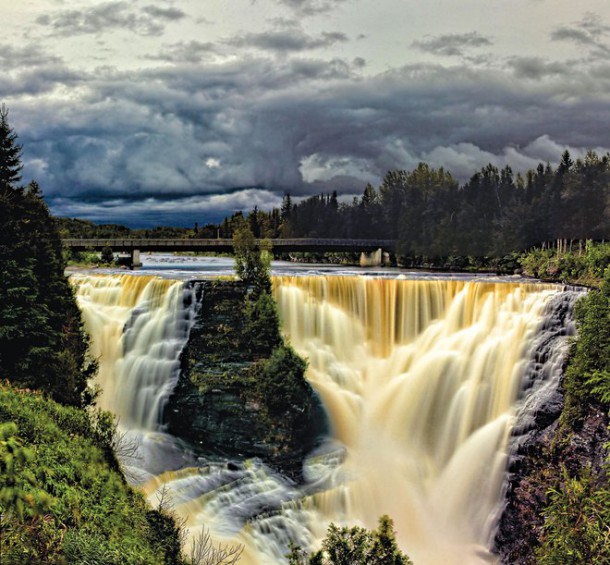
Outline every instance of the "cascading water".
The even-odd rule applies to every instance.
[[[74,275],[71,279],[87,330],[92,338],[91,351],[99,365],[96,383],[100,391],[97,405],[117,416],[119,428],[131,443],[136,442],[140,452],[137,457],[144,460],[143,467],[155,472],[165,470],[152,460],[163,460],[169,455],[163,449],[174,449],[171,441],[161,435],[163,407],[179,376],[179,355],[194,321],[196,310],[195,287],[181,282],[146,276],[96,276]],[[147,475],[133,471],[140,477]],[[129,467],[134,461],[125,461]]]
[[[495,560],[489,549],[501,501],[507,461],[508,440],[525,380],[531,385],[535,338],[543,320],[550,319],[547,304],[561,289],[550,285],[441,280],[399,280],[318,276],[275,278],[274,289],[286,335],[295,349],[309,360],[308,378],[324,403],[334,432],[326,447],[305,464],[306,485],[298,487],[257,462],[229,467],[215,461],[159,476],[145,486],[150,494],[162,483],[172,490],[177,511],[186,517],[191,528],[203,523],[216,535],[246,544],[245,563],[282,563],[290,540],[305,546],[316,545],[331,521],[375,527],[380,514],[392,516],[400,545],[416,563],[486,563]],[[101,405],[119,414],[124,425],[145,428],[159,415],[158,402],[174,384],[177,355],[188,331],[162,330],[168,320],[184,320],[182,283],[158,281],[154,291],[142,277],[125,276],[99,282],[96,276],[74,280],[100,365]],[[556,379],[563,347],[557,347],[537,374]],[[172,361],[158,374],[148,366],[148,350],[163,352],[158,358]],[[173,309],[180,313],[163,321],[160,312]],[[134,389],[149,388],[142,399]],[[122,389],[129,389],[130,397],[122,397]],[[554,344],[565,342],[557,334]]]

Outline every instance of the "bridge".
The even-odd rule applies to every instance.
[[[62,246],[78,251],[94,250],[99,251],[106,247],[111,248],[113,252],[122,252],[130,254],[129,266],[133,269],[141,268],[140,252],[233,252],[233,239],[62,239]],[[396,241],[381,239],[329,239],[306,238],[256,240],[257,245],[261,241],[271,242],[272,252],[278,253],[301,252],[342,252],[371,253],[379,250],[391,252],[395,250]]]

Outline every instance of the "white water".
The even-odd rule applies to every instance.
[[[258,462],[229,469],[224,464],[212,462],[161,475],[145,486],[150,495],[162,484],[171,487],[177,511],[194,527],[204,522],[217,535],[246,543],[245,563],[281,563],[290,539],[302,545],[316,545],[330,521],[374,527],[381,513],[393,517],[400,545],[416,563],[486,563],[494,560],[489,550],[501,499],[507,459],[507,444],[526,369],[548,299],[557,292],[557,286],[451,281],[413,281],[339,277],[276,277],[274,288],[286,334],[295,348],[309,360],[308,378],[324,402],[334,434],[323,452],[308,462],[305,472],[309,484],[298,488]],[[100,364],[101,405],[119,414],[123,426],[151,430],[159,427],[160,407],[176,379],[177,359],[185,337],[182,283],[137,277],[79,277],[74,282]],[[142,464],[157,473],[163,466]],[[257,517],[262,510],[276,509],[270,515]]]

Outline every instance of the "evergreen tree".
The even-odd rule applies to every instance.
[[[35,182],[24,189],[15,185],[22,165],[18,158],[20,149],[16,142],[16,136],[8,125],[6,108],[2,106],[2,143],[0,149],[0,163],[5,164],[2,190],[0,190],[0,375],[23,387],[43,390],[61,402],[76,405],[86,401],[87,380],[96,366],[87,359],[87,343],[79,311],[71,288],[64,274],[65,265],[57,227],[43,200],[40,188]]]
[[[16,188],[16,184],[21,180],[21,176],[20,171],[22,170],[21,157],[21,145],[17,144],[17,136],[8,123],[8,110],[4,104],[0,108],[0,190],[5,190],[9,188]]]

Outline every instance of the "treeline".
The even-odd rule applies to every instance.
[[[421,163],[412,171],[389,171],[378,188],[368,185],[361,198],[355,198],[351,204],[339,203],[336,194],[315,196],[293,205],[286,196],[281,210],[265,214],[254,210],[248,220],[265,228],[276,225],[272,219],[279,214],[282,223],[278,232],[261,234],[267,237],[332,237],[397,239],[399,253],[404,256],[447,257],[452,255],[499,256],[556,240],[578,241],[605,239],[610,233],[610,155],[600,157],[592,151],[574,162],[566,150],[557,169],[542,164],[525,175],[515,175],[509,166],[501,170],[490,164],[473,175],[462,187],[449,172]]]
[[[39,186],[34,182],[25,187],[19,185],[21,166],[20,154],[21,149],[16,136],[8,124],[8,111],[2,106],[0,113],[0,375],[23,388],[40,389],[64,404],[80,406],[91,402],[87,382],[95,369],[95,364],[88,356],[88,340],[84,332],[79,310],[64,272],[65,267],[59,235],[42,196]]]
[[[610,155],[598,156],[593,150],[575,162],[565,150],[557,167],[542,164],[523,175],[514,173],[510,167],[499,169],[489,163],[462,185],[446,170],[421,163],[413,171],[395,170],[387,173],[378,187],[367,185],[361,197],[355,197],[351,203],[341,202],[336,192],[314,196],[295,203],[289,194],[285,195],[281,207],[267,212],[255,208],[247,213],[247,221],[255,237],[379,238],[399,240],[398,253],[405,257],[447,258],[451,256],[498,257],[543,243],[561,241],[562,248],[574,243],[607,238],[610,233]],[[132,230],[114,225],[98,226],[77,220],[61,220],[61,228],[68,237],[164,237],[230,238],[244,215],[239,211],[219,224],[196,225],[192,228],[156,228],[152,230]]]

